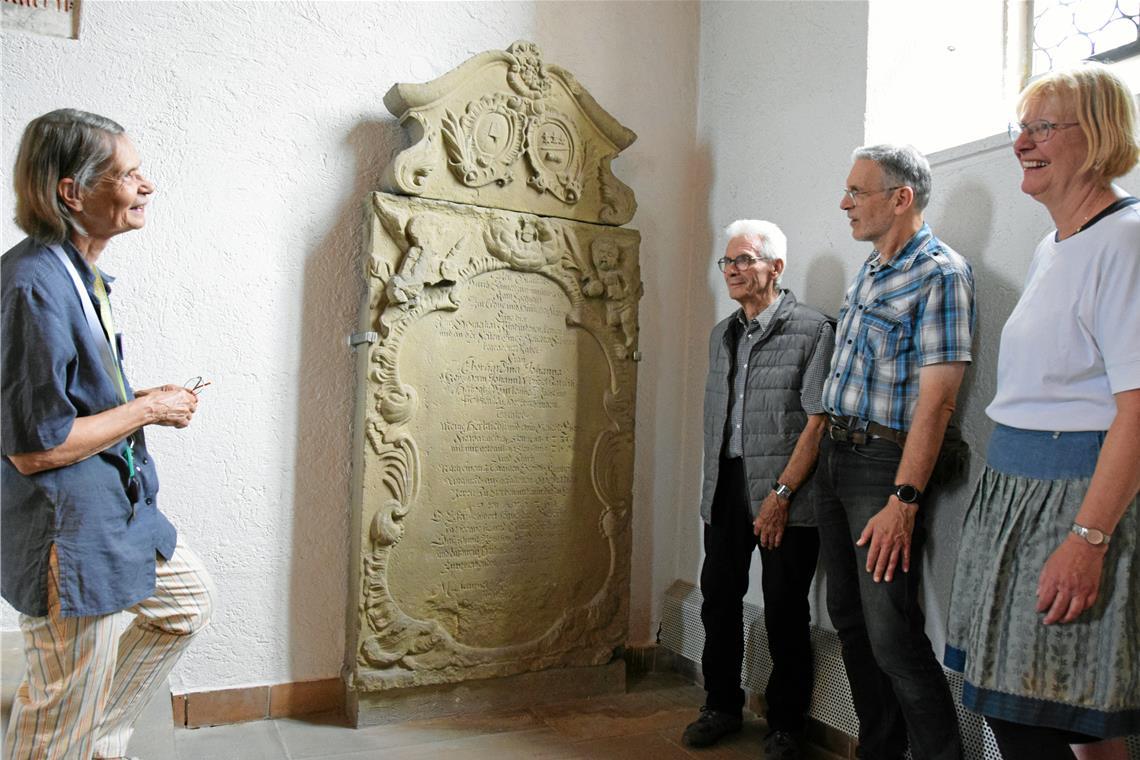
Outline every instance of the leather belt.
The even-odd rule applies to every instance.
[[[851,429],[856,426],[863,427],[862,422],[854,417],[838,417],[829,415],[828,435],[832,441],[851,443],[857,445],[864,445],[869,439],[880,438],[892,441],[901,448],[905,447],[907,433],[884,426],[872,421],[866,422],[865,429]]]

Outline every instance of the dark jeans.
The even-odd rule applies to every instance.
[[[913,757],[923,760],[962,758],[956,712],[944,674],[933,653],[931,644],[924,631],[924,617],[918,600],[925,529],[923,507],[919,508],[912,538],[909,574],[897,569],[891,582],[875,583],[865,568],[867,548],[854,545],[869,519],[885,506],[893,488],[902,449],[890,441],[875,438],[862,446],[823,439],[816,481],[820,494],[817,511],[823,563],[827,577],[827,607],[840,639],[842,653],[860,726],[861,757],[876,760],[893,760],[904,756],[909,732]]]
[[[744,649],[742,601],[748,587],[748,575],[753,550],[757,547],[741,459],[722,459],[712,509],[712,523],[704,528],[705,557],[701,574],[702,606],[701,615],[706,633],[702,661],[708,707],[718,711],[739,715],[746,699],[740,684]],[[773,550],[760,549],[765,623],[773,669],[765,691],[769,729],[800,733],[804,728],[813,686],[813,658],[810,643],[810,615],[808,594],[819,551],[819,538],[815,527],[790,527],[785,530],[780,547]]]

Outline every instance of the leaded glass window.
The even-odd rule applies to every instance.
[[[1109,63],[1140,55],[1140,0],[1033,0],[1031,8],[1032,18],[1032,34],[1029,42],[1032,58],[1031,75],[1035,76],[1057,68],[1071,66],[1088,59]]]

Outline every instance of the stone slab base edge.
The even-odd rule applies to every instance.
[[[358,695],[346,693],[343,681],[339,678],[194,692],[171,695],[173,725],[178,728],[196,728],[321,713],[345,714],[357,726],[373,725],[491,709],[508,709],[515,706],[621,693],[625,692],[625,674],[632,650],[626,649],[624,659],[597,667],[556,669],[521,674],[517,676],[426,687],[417,687]],[[658,647],[645,647],[641,656],[651,662]],[[645,672],[654,668],[631,664],[629,672]]]
[[[616,658],[605,665],[582,667],[555,668],[496,678],[368,692],[347,691],[345,708],[350,725],[358,727],[396,723],[417,719],[449,716],[477,712],[521,709],[530,706],[607,695],[624,693],[626,689],[626,663],[624,659]]]

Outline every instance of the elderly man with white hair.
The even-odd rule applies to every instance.
[[[706,633],[702,665],[707,698],[700,717],[686,728],[683,739],[690,746],[707,746],[740,729],[745,696],[740,684],[743,655],[743,598],[747,589],[752,551],[760,547],[765,622],[773,668],[765,693],[769,733],[765,741],[765,758],[797,758],[812,691],[813,675],[808,595],[820,546],[814,516],[815,491],[811,480],[827,418],[822,403],[822,389],[834,346],[834,327],[825,315],[801,303],[778,283],[786,262],[786,237],[774,223],[741,219],[728,226],[726,255],[718,260],[729,295],[741,307],[712,329],[704,408],[704,475],[700,511],[704,524],[705,557],[701,573],[702,619]]]

